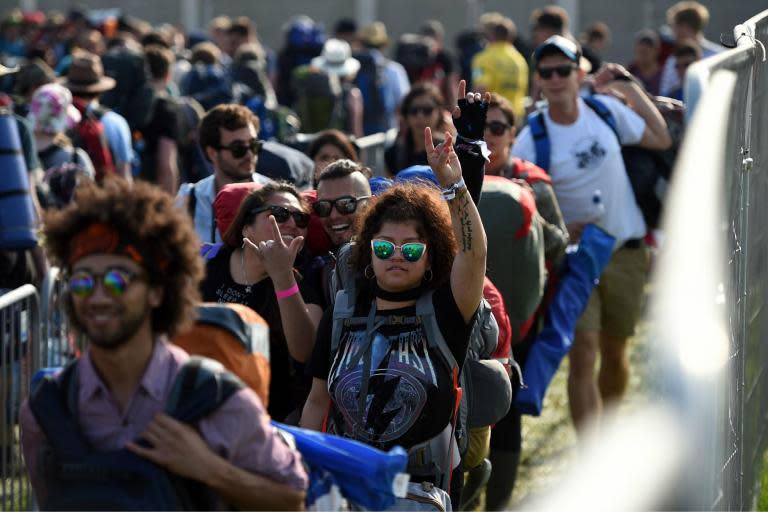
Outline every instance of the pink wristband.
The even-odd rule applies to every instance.
[[[299,293],[299,288],[296,282],[293,286],[285,290],[277,291],[275,293],[278,300],[284,299]]]

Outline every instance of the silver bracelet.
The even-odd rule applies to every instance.
[[[442,195],[445,200],[448,201],[455,199],[458,190],[466,186],[463,177],[460,180],[449,186],[441,190]]]

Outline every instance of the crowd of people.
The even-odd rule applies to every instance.
[[[564,272],[566,251],[592,223],[616,239],[608,265],[570,327],[569,406],[577,433],[622,399],[629,377],[627,346],[641,315],[655,226],[628,175],[633,165],[622,146],[661,154],[675,143],[657,96],[682,100],[686,66],[722,49],[702,36],[709,14],[697,1],[681,1],[667,11],[668,30],[636,33],[633,61],[625,66],[603,60],[612,35],[605,23],[594,22],[577,38],[570,32],[567,12],[554,5],[533,11],[531,39],[525,42],[511,19],[497,12],[482,15],[479,27],[459,36],[455,53],[447,49],[441,23],[434,19],[392,43],[381,21],[359,28],[352,19],[340,19],[329,38],[321,25],[302,15],[286,23],[284,45],[277,53],[260,42],[252,19],[216,17],[205,32],[182,33],[170,24],[154,26],[131,16],[96,19],[81,11],[59,14],[13,12],[0,23],[0,106],[18,131],[30,198],[40,224],[41,244],[33,249],[1,249],[0,289],[40,282],[51,264],[63,269],[68,284],[67,315],[88,346],[76,364],[75,425],[94,452],[120,453],[120,460],[149,460],[176,478],[196,482],[214,495],[213,507],[299,509],[309,481],[299,453],[268,423],[270,419],[357,440],[383,450],[402,445],[409,453],[410,491],[452,509],[474,509],[484,489],[486,509],[499,511],[509,505],[521,455],[521,410],[511,395],[499,415],[476,421],[477,407],[461,388],[469,361],[498,361],[506,387],[516,388]],[[193,306],[201,301],[242,304],[257,312],[268,326],[269,390],[267,402],[244,386],[192,427],[169,416],[164,407],[190,356],[170,341],[196,320]],[[38,504],[47,509],[72,505],[58,494],[70,477],[35,394],[20,411],[23,450]],[[355,140],[394,129],[398,135],[384,153],[384,168],[370,168]],[[492,329],[494,344],[486,354],[476,346],[481,330]]]

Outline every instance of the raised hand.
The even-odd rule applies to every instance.
[[[298,252],[303,248],[304,236],[298,236],[286,244],[282,237],[279,227],[273,215],[269,215],[269,220],[272,232],[272,239],[255,244],[247,238],[242,238],[245,245],[253,251],[276,286],[285,285],[290,285],[293,278],[293,268]]]
[[[453,138],[449,132],[445,132],[445,141],[436,147],[434,144],[431,128],[427,127],[425,130],[425,145],[428,162],[439,181],[442,187],[447,187],[461,180],[462,176],[462,169],[457,155],[453,147]]]
[[[452,114],[457,131],[459,135],[470,140],[479,140],[483,138],[487,112],[490,99],[490,93],[485,93],[484,97],[480,93],[472,92],[466,93],[466,81],[460,80],[458,88],[458,105],[453,109]]]

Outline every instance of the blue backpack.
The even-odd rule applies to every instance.
[[[666,183],[670,177],[672,163],[667,155],[663,152],[649,150],[636,146],[622,146],[622,156],[624,160],[625,168],[638,206],[648,227],[653,229],[659,225],[662,210],[661,193],[666,187]],[[550,166],[551,144],[544,120],[544,112],[538,111],[528,115],[528,122],[534,142],[536,157],[535,164],[548,172]],[[594,96],[582,97],[586,104],[610,127],[621,146],[621,140],[614,115],[603,102]],[[676,153],[676,149],[671,150]]]
[[[388,119],[395,106],[388,104],[386,94],[385,63],[384,58],[369,51],[363,51],[353,55],[359,61],[361,66],[355,78],[354,83],[360,90],[363,97],[363,125],[365,135],[386,131],[389,127]]]
[[[60,378],[45,376],[36,387],[29,401],[29,406],[47,440],[40,464],[47,492],[44,500],[39,504],[41,510],[210,510],[215,504],[213,493],[204,485],[172,474],[154,463],[127,450],[99,451],[93,448],[83,434],[77,422],[78,362],[74,361],[65,368]],[[217,410],[227,399],[244,386],[241,381],[213,360],[193,357],[182,367],[175,380],[164,409],[165,414],[191,425]],[[147,446],[146,440],[138,441]]]

